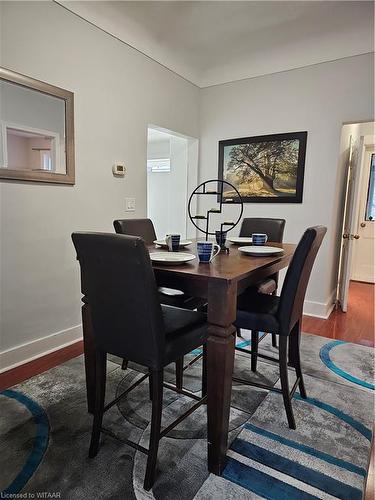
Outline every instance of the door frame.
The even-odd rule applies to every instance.
[[[355,192],[358,185],[358,171],[356,171],[356,162],[354,157],[355,153],[353,145],[353,135],[349,135],[348,157],[345,163],[346,168],[345,177],[344,204],[340,235],[340,253],[336,302],[343,312],[347,311],[348,296],[350,277],[350,273],[352,254],[352,243],[351,239],[353,220],[354,216]]]
[[[371,120],[360,122],[350,122],[343,123],[343,127],[346,125],[354,125],[369,124],[372,128],[372,134],[360,133],[354,135],[360,145],[353,150],[353,157],[346,160],[345,184],[342,196],[343,196],[344,206],[342,212],[339,238],[339,249],[338,274],[336,296],[336,305],[340,307],[344,313],[347,311],[349,288],[353,259],[353,243],[357,238],[358,220],[360,197],[360,189],[362,177],[363,157],[368,136],[375,136],[375,122]],[[353,145],[353,134],[351,134],[348,149]]]
[[[191,192],[195,189],[198,184],[199,145],[199,138],[191,136],[163,127],[149,123],[147,126],[146,133],[146,143],[148,148],[148,130],[152,129],[177,137],[182,138],[187,140],[187,163],[186,194],[185,229],[186,238],[196,238],[197,234],[197,230],[191,222],[189,218],[187,206]],[[146,191],[146,213],[148,216],[148,208],[147,204],[148,194]],[[196,204],[196,198],[195,196],[193,202],[194,204],[193,208],[196,212],[197,207]],[[147,154],[146,156],[146,166],[147,164]],[[146,176],[148,174],[146,169]]]

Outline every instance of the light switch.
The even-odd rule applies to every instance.
[[[130,212],[131,212],[135,211],[136,205],[136,199],[134,198],[125,198],[125,211]]]

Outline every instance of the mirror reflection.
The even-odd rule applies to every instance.
[[[26,87],[0,80],[0,117],[2,138],[0,146],[0,168],[17,170],[63,174],[66,174],[65,108],[65,100]]]
[[[34,181],[48,183],[58,183],[74,185],[75,181],[74,136],[74,94],[67,90],[13,71],[0,66],[0,179],[23,181]]]

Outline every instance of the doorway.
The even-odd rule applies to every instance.
[[[147,144],[147,217],[152,220],[158,238],[162,239],[167,234],[173,233],[180,234],[181,238],[194,237],[196,232],[188,219],[187,209],[188,199],[191,192],[196,186],[198,175],[198,140],[160,127],[150,125],[148,129]]]
[[[338,305],[343,312],[350,312],[351,305],[358,302],[359,298],[368,297],[368,300],[361,300],[361,307],[356,309],[356,320],[361,321],[360,315],[373,317],[375,277],[375,122],[369,122],[365,123],[349,124],[343,126],[341,145],[342,168],[345,172],[346,181],[345,186],[343,217],[340,244],[340,264],[338,286]]]

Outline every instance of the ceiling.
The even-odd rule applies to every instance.
[[[62,0],[58,3],[143,53],[198,86],[204,87],[296,68],[374,51],[374,3],[370,1],[128,1],[68,1]]]

